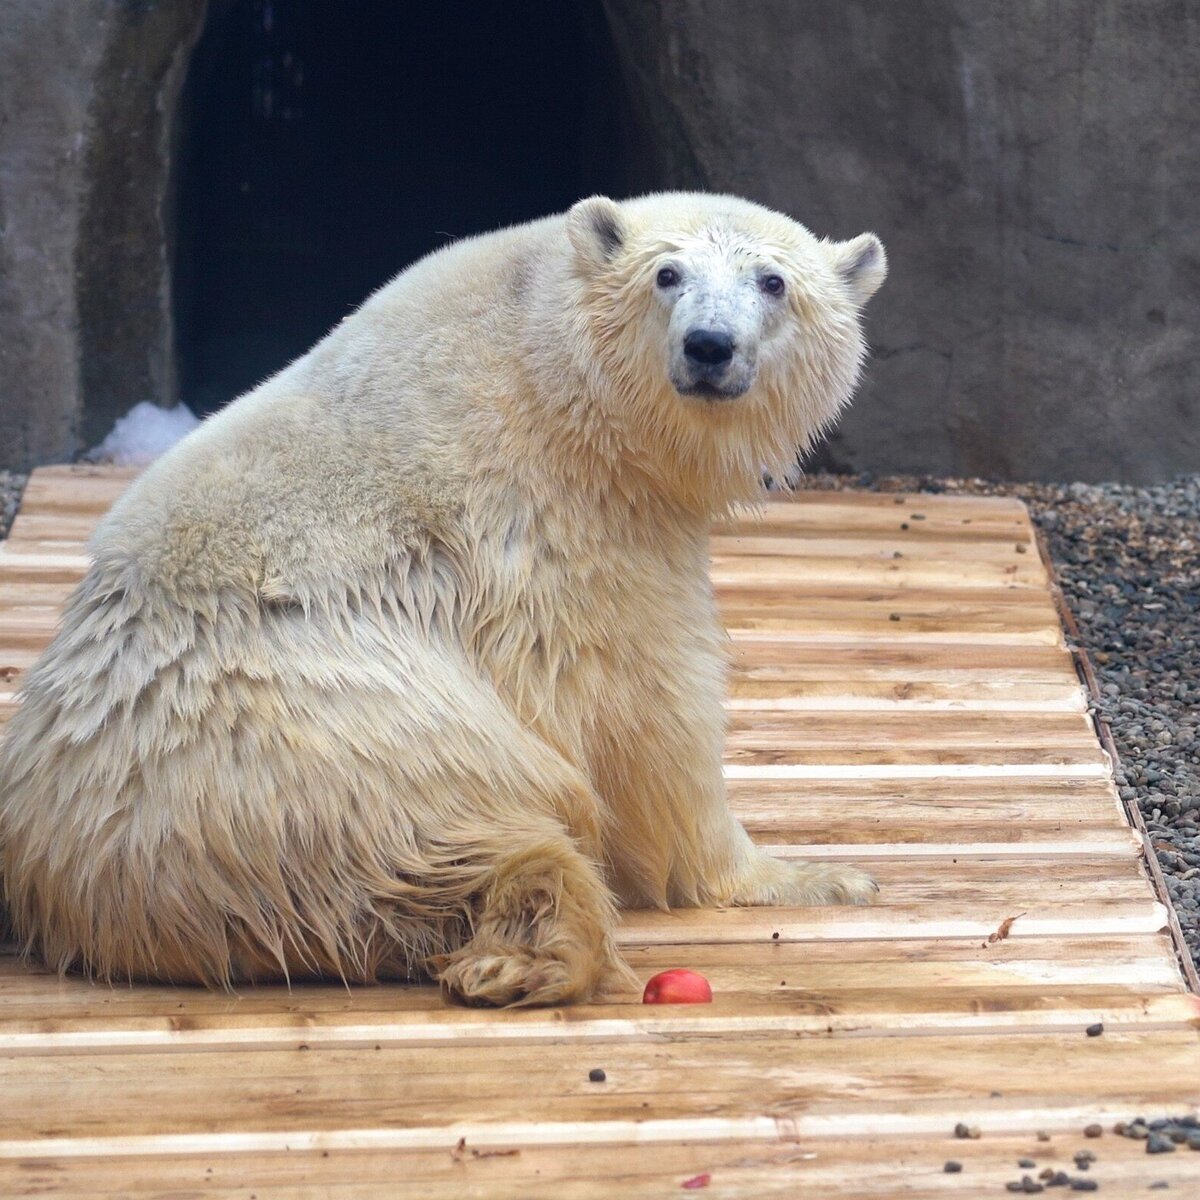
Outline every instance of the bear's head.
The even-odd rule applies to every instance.
[[[886,252],[872,233],[844,242],[822,241],[792,219],[745,200],[721,195],[675,193],[654,195],[619,203],[602,196],[582,200],[569,211],[566,223],[587,348],[609,385],[601,390],[615,420],[623,422],[664,471],[700,483],[715,504],[752,494],[764,469],[780,476],[836,416],[856,385],[865,352],[860,311],[886,277]]]

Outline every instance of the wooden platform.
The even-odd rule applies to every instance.
[[[717,996],[712,1006],[645,1007],[636,1002],[556,1011],[488,1012],[447,1008],[434,990],[420,987],[255,989],[233,997],[187,989],[95,986],[0,961],[0,1195],[217,1198],[664,1197],[702,1189],[707,1197],[927,1197],[1003,1195],[1023,1156],[1079,1176],[1071,1156],[1089,1148],[1102,1197],[1144,1195],[1151,1182],[1169,1181],[1172,1196],[1200,1196],[1200,1152],[1147,1156],[1143,1142],[1081,1136],[1087,1123],[1195,1112],[1200,1096],[1200,1002],[1182,975],[1169,926],[1092,724],[1025,509],[1012,500],[812,492],[771,506],[762,522],[726,529],[713,538],[713,573],[737,651],[727,764],[732,801],[755,837],[784,855],[844,857],[871,867],[883,887],[877,908],[629,913],[621,936],[640,977],[682,965],[707,974]],[[0,718],[10,716],[20,676],[52,634],[59,606],[85,567],[84,538],[130,477],[112,469],[48,468],[35,473],[0,561]],[[979,1140],[955,1139],[956,1122],[980,1127]]]

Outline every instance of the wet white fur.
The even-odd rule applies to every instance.
[[[758,495],[761,468],[780,470],[832,419],[853,388],[863,353],[858,311],[885,273],[879,242],[823,243],[789,219],[733,197],[662,194],[620,204],[593,198],[564,215],[450,245],[401,274],[298,361],[211,419],[140,477],[95,534],[93,567],[69,603],[60,634],[30,673],[0,757],[0,848],[10,921],[28,949],[54,965],[104,976],[228,983],[239,979],[433,977],[466,1001],[541,1003],[584,998],[625,977],[612,937],[616,906],[865,901],[873,885],[853,868],[784,863],[762,855],[727,811],[721,776],[725,648],[706,575],[706,533],[711,517]],[[718,404],[680,397],[669,378],[685,319],[655,289],[655,271],[667,259],[685,266],[709,303],[735,319],[755,383],[739,400]],[[774,309],[745,301],[742,272],[763,261],[786,278],[787,296]]]

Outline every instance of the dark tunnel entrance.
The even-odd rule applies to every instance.
[[[446,240],[562,210],[589,192],[627,192],[621,165],[621,109],[612,54],[598,0],[448,0],[432,5],[382,0],[217,0],[192,59],[181,112],[175,231],[174,309],[180,395],[196,412],[211,412],[303,352],[377,287],[403,267]]]

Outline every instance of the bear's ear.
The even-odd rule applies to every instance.
[[[625,237],[624,220],[619,206],[607,196],[593,196],[577,202],[567,213],[567,233],[579,261],[586,269],[598,270],[608,264],[621,249]]]
[[[862,305],[875,294],[887,275],[887,258],[883,245],[874,234],[866,233],[846,242],[834,243],[830,248],[834,268],[847,285],[855,301]]]

